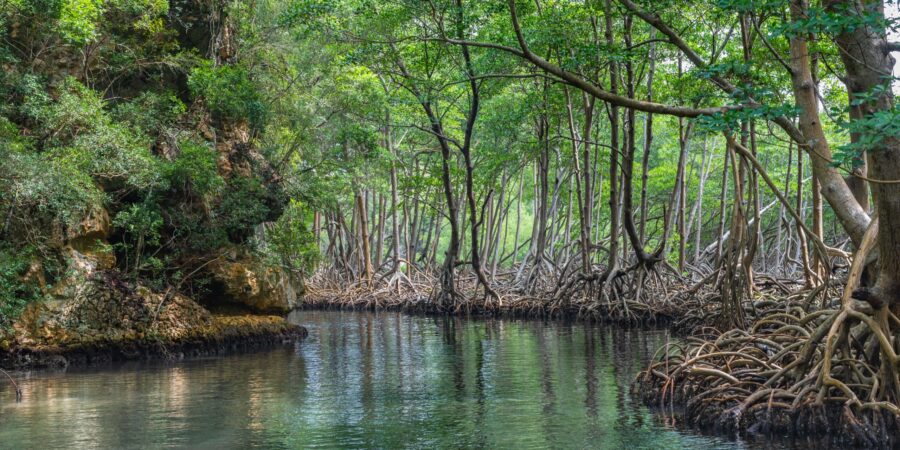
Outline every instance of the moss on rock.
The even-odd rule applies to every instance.
[[[155,358],[180,358],[185,356],[215,354],[230,351],[261,348],[293,341],[304,336],[306,330],[277,316],[235,315],[214,315],[194,301],[180,294],[154,292],[145,287],[132,285],[120,279],[116,272],[97,271],[72,288],[72,298],[31,304],[8,331],[0,332],[0,367],[14,369],[88,364],[106,361]]]

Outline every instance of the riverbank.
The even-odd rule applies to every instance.
[[[870,316],[880,313],[864,303],[835,298],[826,294],[821,304],[815,306],[800,295],[758,306],[744,329],[704,328],[660,348],[654,360],[635,379],[631,392],[648,405],[682,411],[682,420],[693,427],[719,433],[804,435],[825,434],[839,436],[841,441],[854,447],[889,448],[897,445],[900,428],[900,412],[895,395],[896,384],[890,383],[897,357],[885,360],[878,352],[884,333]]]
[[[566,320],[613,324],[623,327],[645,327],[654,328],[672,325],[677,319],[677,315],[672,311],[649,311],[645,309],[636,308],[628,315],[621,314],[619,305],[609,305],[605,304],[589,305],[552,306],[524,301],[505,303],[497,305],[462,304],[452,308],[440,307],[426,298],[418,298],[413,301],[394,303],[373,302],[358,298],[350,300],[339,297],[315,297],[302,304],[298,310],[319,311],[384,311],[401,312],[405,314],[434,316],[445,315],[469,317],[553,320]]]
[[[305,336],[307,330],[276,315],[262,315],[239,309],[212,312],[204,306],[181,294],[156,292],[141,286],[123,282],[114,273],[98,272],[80,281],[72,294],[60,299],[31,303],[9,328],[0,330],[0,369],[16,370],[89,365],[114,361],[154,359],[177,359],[246,350],[253,350],[290,343]]]
[[[256,351],[291,344],[306,337],[308,331],[300,326],[292,324],[277,316],[213,316],[210,325],[196,329],[185,335],[175,338],[165,338],[158,335],[143,336],[136,334],[118,337],[104,336],[95,336],[58,343],[8,344],[9,348],[0,350],[0,368],[7,370],[22,370],[88,366],[113,362],[162,359],[171,360]]]

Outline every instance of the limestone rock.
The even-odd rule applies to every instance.
[[[210,265],[210,272],[215,280],[221,284],[224,296],[223,301],[240,304],[247,307],[256,312],[271,313],[286,313],[298,307],[303,290],[302,280],[297,276],[284,269],[267,265],[254,256],[242,253],[233,254],[231,258],[224,258]]]
[[[29,267],[25,274],[22,277],[22,282],[26,284],[31,284],[36,285],[41,292],[45,293],[47,289],[47,282],[44,273],[44,267],[40,259],[34,258],[29,262]]]
[[[67,346],[142,338],[153,335],[166,339],[177,339],[212,323],[212,316],[207,310],[192,300],[179,294],[155,292],[141,285],[134,285],[125,281],[114,271],[93,271],[68,280],[54,298],[30,304],[13,325],[17,341],[22,345],[42,344]]]
[[[216,142],[216,150],[218,155],[217,162],[219,174],[226,178],[237,176],[250,177],[254,173],[250,164],[250,155],[253,151],[250,141],[250,127],[246,120],[241,122],[223,124]]]
[[[67,237],[70,243],[75,243],[85,241],[89,244],[97,240],[106,240],[109,234],[111,224],[111,220],[108,212],[102,208],[95,208],[88,213],[81,221],[78,225],[67,231]]]
[[[84,217],[78,225],[66,231],[65,252],[70,259],[75,259],[78,264],[85,264],[84,259],[95,269],[105,270],[115,268],[116,260],[115,255],[108,243],[111,226],[111,220],[108,212],[102,208],[96,208]]]
[[[111,251],[108,251],[108,257],[104,257],[105,252],[99,251],[86,251],[83,253],[68,245],[61,251],[67,262],[67,266],[63,277],[57,281],[50,292],[51,296],[57,299],[67,299],[75,296],[78,288],[87,280],[91,278],[96,272],[109,269],[113,267],[115,263],[115,258]]]

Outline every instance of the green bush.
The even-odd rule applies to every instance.
[[[110,191],[119,188],[142,191],[150,191],[164,188],[161,172],[160,161],[153,156],[147,144],[132,134],[124,127],[117,123],[88,134],[81,135],[74,140],[71,146],[54,149],[51,154],[62,164],[73,166],[104,183]]]
[[[260,249],[270,262],[284,267],[295,272],[308,275],[312,272],[319,261],[320,255],[318,246],[314,235],[306,225],[309,221],[300,202],[292,199],[282,215],[266,232],[265,240]]]
[[[188,82],[189,87],[193,95],[204,98],[210,111],[223,117],[236,120],[247,119],[254,128],[262,128],[265,112],[261,96],[246,70],[239,66],[234,65],[214,66],[208,63],[194,68],[191,72]]]
[[[42,296],[40,285],[34,280],[26,280],[25,277],[31,267],[32,261],[35,257],[34,247],[15,248],[8,244],[0,244],[0,329],[9,327],[29,303],[39,300]]]
[[[162,188],[159,163],[150,151],[151,140],[144,134],[133,130],[128,124],[114,121],[104,107],[104,102],[96,92],[86,87],[73,78],[69,78],[60,86],[57,98],[53,99],[38,81],[33,78],[23,83],[24,99],[22,109],[35,124],[35,128],[50,156],[58,164],[78,170],[89,175],[113,188],[125,188],[133,190],[150,190]]]
[[[68,78],[56,88],[57,94],[55,99],[51,92],[52,87],[47,85],[34,75],[28,75],[23,78],[16,88],[23,99],[21,110],[34,124],[35,132],[48,148],[65,145],[77,136],[94,129],[101,124],[108,122],[103,108],[104,102],[98,94],[73,78]]]
[[[168,0],[109,0],[109,5],[135,18],[134,25],[134,29],[147,31],[152,33],[162,31],[165,25],[163,19],[169,11],[169,4]]]
[[[73,44],[85,44],[94,40],[97,36],[97,23],[101,17],[105,9],[105,0],[63,0],[59,20],[59,31],[63,39]]]
[[[189,140],[185,140],[180,143],[180,153],[177,157],[168,167],[168,173],[172,186],[186,191],[190,190],[201,196],[217,192],[224,185],[224,181],[217,171],[216,152],[208,146]]]
[[[271,211],[268,205],[268,192],[258,178],[236,177],[230,181],[215,211],[215,219],[225,231],[232,242],[243,243],[248,239],[256,225],[266,220]]]
[[[124,265],[126,271],[137,272],[148,266],[153,270],[160,262],[153,257],[146,257],[145,250],[149,247],[156,247],[160,245],[161,232],[163,221],[158,204],[147,202],[130,205],[125,209],[117,213],[113,220],[113,225],[123,233],[123,240],[115,245],[125,257]]]
[[[92,208],[102,205],[105,201],[105,195],[97,187],[89,176],[76,168],[31,152],[0,151],[0,190],[3,194],[0,198],[0,207],[4,213],[12,214],[20,224],[30,227],[35,227],[52,222],[74,225]],[[43,234],[47,229],[40,229]]]
[[[5,153],[10,152],[20,153],[31,150],[33,147],[33,143],[28,138],[21,135],[17,126],[8,120],[6,117],[0,116],[0,147]]]
[[[225,231],[232,242],[245,242],[257,224],[264,222],[269,213],[269,209],[265,203],[266,190],[257,178],[249,178],[240,177],[232,179],[216,210],[216,220]]]
[[[164,93],[144,92],[128,102],[124,102],[116,106],[112,115],[115,120],[135,129],[139,129],[147,136],[154,137],[169,128],[174,126],[179,117],[185,113],[187,107],[173,93],[169,92]]]

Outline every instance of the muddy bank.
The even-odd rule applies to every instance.
[[[626,326],[670,326],[688,316],[703,315],[709,305],[700,304],[690,296],[678,295],[690,288],[689,280],[660,277],[658,281],[635,292],[618,279],[607,284],[579,279],[577,283],[547,282],[533,288],[526,288],[509,277],[496,279],[487,293],[474,276],[458,274],[455,291],[450,297],[438,295],[438,280],[427,274],[418,272],[411,277],[398,273],[379,276],[370,283],[338,277],[328,273],[318,273],[306,282],[302,309],[380,310],[401,311],[406,313],[468,316],[574,320],[614,324]]]

